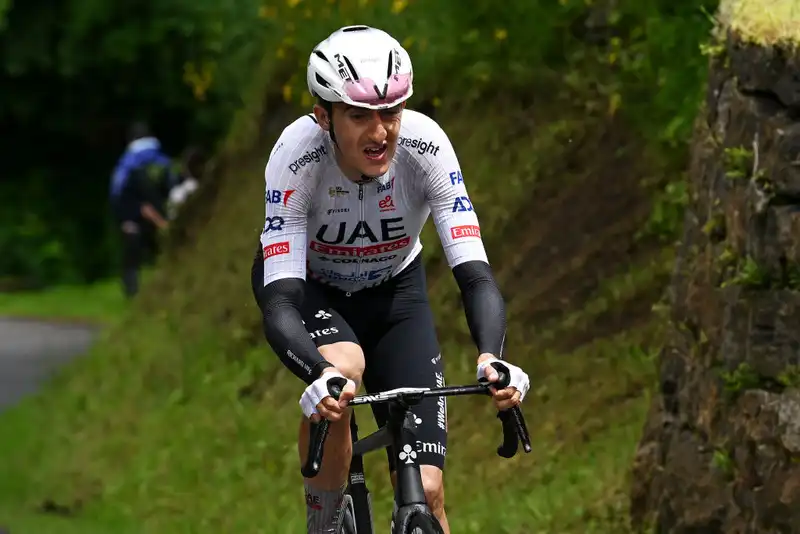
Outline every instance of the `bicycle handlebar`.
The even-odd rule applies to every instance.
[[[453,386],[437,388],[400,388],[371,395],[358,396],[347,402],[349,406],[389,402],[397,400],[418,401],[425,397],[439,397],[482,394],[490,395],[490,386],[501,390],[508,386],[510,378],[506,372],[496,368],[499,375],[498,381],[491,383],[483,379],[476,385]],[[517,452],[521,440],[524,452],[529,454],[532,449],[526,423],[520,407],[516,405],[513,409],[498,412],[497,416],[502,423],[503,441],[497,449],[497,454],[504,458],[512,458]],[[324,419],[317,423],[311,422],[307,460],[300,470],[305,478],[314,478],[320,471],[325,443],[331,421]],[[328,391],[337,401],[347,381],[336,376],[328,381]]]

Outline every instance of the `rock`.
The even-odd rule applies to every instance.
[[[659,534],[800,534],[800,235],[800,84],[800,51],[756,46],[728,35],[727,58],[713,58],[704,110],[696,123],[690,171],[690,200],[669,293],[670,325],[659,359],[659,392],[652,401],[632,469],[631,524],[642,532],[652,523]]]
[[[754,92],[772,95],[783,106],[789,108],[800,108],[800,56],[789,51],[775,47],[766,47],[751,43],[744,43],[731,34],[728,39],[728,49],[732,70],[738,75],[742,89],[748,92]]]
[[[788,367],[800,365],[800,293],[789,291],[745,291],[737,287],[730,287],[720,291],[725,295],[725,311],[723,319],[723,342],[720,348],[721,359],[729,371],[733,371],[743,364],[747,364],[760,379],[770,379],[777,382],[779,377]]]

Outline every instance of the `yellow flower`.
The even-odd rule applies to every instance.
[[[291,8],[293,8],[297,6],[302,0],[287,0],[287,5]]]
[[[499,28],[494,31],[494,36],[497,41],[502,41],[506,39],[508,35],[507,30],[503,28]]]
[[[438,97],[434,97],[432,100],[432,105],[437,108],[441,106],[441,99]]]
[[[408,3],[407,0],[393,0],[391,11],[394,14],[398,14],[402,12],[407,6]]]
[[[405,38],[402,42],[402,46],[407,49],[412,46],[415,40],[415,38],[411,36]]]
[[[314,103],[313,99],[310,94],[311,93],[305,92],[303,92],[301,96],[301,105],[304,107],[309,107]]]
[[[292,92],[293,94],[292,88],[290,84],[287,84],[283,86],[283,98],[286,103],[290,103],[292,99]]]
[[[272,19],[276,17],[277,11],[275,7],[271,6],[263,6],[259,8],[259,17],[261,18]]]
[[[280,59],[284,59],[286,55],[285,50],[282,46],[278,48],[276,52],[276,57]]]
[[[313,17],[313,13],[311,9],[310,8],[306,8],[303,13],[304,18],[309,19]]]
[[[199,101],[205,100],[206,93],[212,84],[216,64],[205,61],[198,70],[194,63],[186,63],[184,66],[184,74],[183,79],[185,83],[191,87],[195,98]]]

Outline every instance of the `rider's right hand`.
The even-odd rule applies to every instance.
[[[356,390],[355,383],[351,380],[347,379],[332,366],[324,369],[320,377],[307,387],[300,399],[300,405],[305,416],[310,418],[312,422],[318,422],[324,418],[332,422],[339,421],[342,417],[349,401],[354,398]],[[338,378],[346,380],[346,384],[343,389],[338,401],[333,398],[330,394],[328,381],[333,378]]]

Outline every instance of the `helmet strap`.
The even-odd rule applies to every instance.
[[[333,120],[333,103],[326,101],[321,98],[317,97],[317,101],[319,105],[325,109],[327,113],[329,122],[329,134],[331,139],[335,146],[339,147],[338,146],[335,135]]]
[[[333,120],[332,113],[333,112],[329,113],[329,134],[332,141],[334,145],[338,146],[336,139],[334,125]]]

